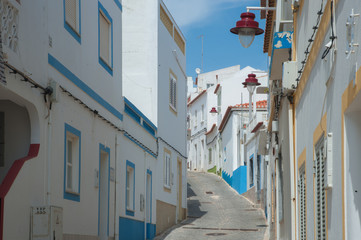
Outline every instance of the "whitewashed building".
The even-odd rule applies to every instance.
[[[125,15],[130,6],[126,1],[111,0],[85,1],[78,0],[50,1],[41,0],[36,2],[13,0],[2,0],[0,4],[1,23],[0,108],[0,240],[35,239],[151,239],[159,232],[185,217],[186,201],[186,125],[186,78],[183,74],[185,63],[185,42],[178,28],[173,28],[178,34],[170,35],[160,21],[164,13],[171,19],[162,1],[153,1],[150,11],[155,21],[149,23],[152,27],[155,38],[145,42],[155,44],[150,49],[155,50],[158,59],[157,63],[168,63],[167,67],[160,68],[150,60],[136,66],[140,69],[149,68],[156,75],[152,80],[152,92],[147,99],[148,89],[134,98],[134,93],[124,94],[132,87],[127,84],[125,70],[128,66],[124,62],[126,53],[133,50],[126,43]],[[151,103],[152,108],[137,103],[139,97],[146,104]],[[170,129],[174,130],[178,138],[172,138]],[[138,78],[134,84],[146,84]],[[130,68],[128,82],[134,71]]]
[[[270,4],[277,7],[277,14],[268,11],[265,35],[264,50],[271,57],[270,74],[271,121],[268,128],[270,135],[270,164],[273,177],[268,181],[271,188],[269,199],[276,199],[269,210],[270,216],[269,221],[271,225],[274,218],[276,239],[358,239],[361,232],[361,218],[359,212],[361,201],[359,193],[360,183],[360,149],[357,145],[360,141],[360,90],[361,83],[359,63],[361,57],[358,45],[361,38],[359,30],[361,6],[359,1],[346,0],[332,1],[291,1],[278,0]]]
[[[187,135],[186,128],[186,118],[187,78],[185,74],[186,47],[183,35],[164,4],[161,0],[150,1],[146,0],[136,1],[124,0],[123,4],[124,8],[123,17],[124,24],[123,33],[123,46],[125,50],[123,56],[123,76],[124,82],[123,93],[125,97],[142,115],[148,119],[147,124],[155,129],[154,144],[156,144],[155,157],[145,156],[136,160],[140,166],[141,172],[145,172],[149,167],[152,172],[153,190],[153,196],[152,200],[153,208],[151,223],[156,225],[156,234],[160,233],[186,217],[186,163],[187,150],[186,139]],[[132,228],[140,230],[144,226],[138,223],[144,221],[144,215],[134,216],[124,215],[122,221],[126,222]],[[122,237],[125,239],[130,237],[127,232],[125,226]],[[140,120],[140,124],[144,125],[144,121]],[[140,180],[139,184],[144,181]]]

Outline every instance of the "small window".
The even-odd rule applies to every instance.
[[[0,112],[0,167],[4,167],[5,165],[5,116],[4,112]]]
[[[112,20],[110,16],[103,6],[99,3],[99,61],[102,66],[111,74],[112,74]]]
[[[197,122],[198,115],[197,110],[195,110],[194,119],[194,128],[198,127],[197,126],[197,124],[198,120]]]
[[[80,155],[81,157],[80,150],[81,143],[80,136],[80,131],[77,130],[69,125],[65,124],[65,154],[64,161],[65,185],[64,198],[69,200],[80,201]]]
[[[307,235],[306,226],[306,182],[305,171],[305,167],[303,166],[300,171],[299,176],[298,184],[299,202],[299,239],[302,240],[306,240],[306,233]]]
[[[127,161],[126,166],[126,214],[129,215],[134,216],[135,190],[135,165],[129,161]]]
[[[212,150],[213,149],[209,148],[208,159],[209,157],[209,164],[212,164]]]
[[[325,141],[322,137],[318,144],[315,147],[315,160],[314,164],[315,174],[315,204],[316,217],[315,221],[316,227],[316,233],[317,239],[322,240],[326,239],[326,233],[327,229],[326,224],[326,203],[325,180],[326,156],[324,142]]]
[[[164,187],[169,188],[171,187],[171,157],[170,152],[166,151],[163,153],[165,154],[164,161]]]
[[[175,111],[177,110],[177,81],[175,77],[174,77],[172,73],[170,76],[169,87],[169,103],[172,109]]]
[[[80,26],[80,0],[64,0],[64,11],[65,23],[65,27],[70,34],[79,42],[80,42],[81,27]]]
[[[204,109],[204,105],[202,105],[201,116],[201,123],[205,122],[204,121],[205,115]]]

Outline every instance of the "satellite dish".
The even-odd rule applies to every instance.
[[[198,68],[196,68],[195,71],[198,75],[199,74],[201,73],[201,70]]]

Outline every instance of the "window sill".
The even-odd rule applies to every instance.
[[[102,67],[111,75],[113,76],[113,68],[104,60],[100,57],[99,58],[99,62]]]
[[[168,185],[163,185],[163,189],[165,192],[169,192],[170,194],[171,191],[171,187]]]
[[[79,42],[80,45],[81,43],[81,38],[80,31],[78,32],[71,26],[65,21],[64,22],[64,28],[69,32],[71,36],[75,38],[75,40]]]
[[[80,202],[80,193],[77,193],[71,192],[67,190],[65,191],[64,192],[64,199],[70,200],[73,201]]]
[[[171,112],[173,112],[176,116],[177,114],[177,110],[176,109],[173,105],[169,104],[169,108]]]

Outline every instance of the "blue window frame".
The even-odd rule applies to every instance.
[[[110,184],[110,148],[106,147],[102,144],[99,144],[99,181],[102,179],[102,172],[104,172],[102,168],[105,166],[101,164],[102,162],[102,158],[103,158],[102,154],[106,153],[108,158],[107,161],[107,167],[106,171],[107,177],[107,223],[107,236],[109,236],[109,204]],[[100,221],[101,221],[100,217],[101,205],[100,207],[101,199],[101,192],[103,192],[101,183],[99,182],[98,199],[98,237],[100,234]]]
[[[98,50],[99,62],[109,74],[113,75],[113,24],[112,19],[107,11],[99,1],[98,4]]]
[[[122,5],[119,0],[114,0],[114,1],[121,11],[122,11]]]
[[[64,27],[70,34],[72,36],[81,44],[81,1],[79,0],[63,0],[64,21]]]
[[[126,211],[126,215],[133,216],[134,216],[135,210],[135,164],[127,160],[126,163],[126,184],[125,189],[126,193],[125,194],[126,198],[125,205]]]
[[[80,202],[80,190],[81,168],[81,132],[73,127],[65,123],[64,144],[64,199]]]

